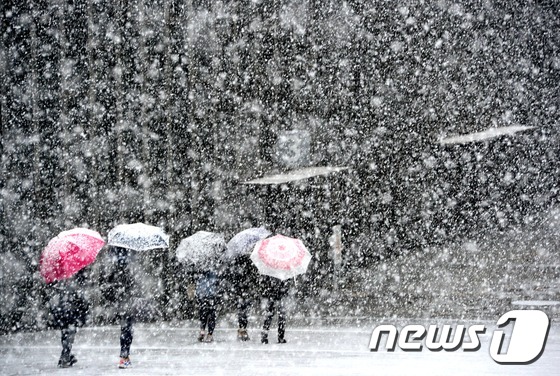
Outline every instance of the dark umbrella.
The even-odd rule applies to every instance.
[[[244,230],[238,233],[233,237],[230,240],[227,245],[226,257],[231,259],[243,255],[249,255],[252,251],[256,243],[261,240],[266,238],[271,235],[270,231],[263,227],[257,227]]]

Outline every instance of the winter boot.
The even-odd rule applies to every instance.
[[[118,368],[121,369],[126,369],[131,367],[132,365],[131,361],[129,357],[121,357],[119,363]]]
[[[198,336],[198,340],[199,342],[203,342],[205,338],[205,331],[203,330],[201,330]]]
[[[278,343],[280,344],[284,344],[287,343],[286,339],[284,337],[280,337],[279,335],[278,339]]]
[[[206,338],[204,342],[208,343],[212,343],[213,341],[213,335],[211,334],[207,334]]]
[[[238,337],[237,337],[239,341],[246,341],[250,340],[246,329],[241,328],[239,329],[238,330]]]
[[[60,368],[68,368],[73,366],[77,361],[77,360],[74,355],[73,356],[72,354],[67,357],[62,357],[59,359],[58,366]]]
[[[261,334],[261,343],[263,344],[267,344],[269,343],[268,338],[268,331],[262,331]]]

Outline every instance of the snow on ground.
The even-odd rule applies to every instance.
[[[271,344],[263,345],[258,342],[259,330],[253,327],[250,331],[252,337],[249,343],[241,343],[236,340],[236,329],[228,325],[219,325],[215,333],[216,342],[209,344],[196,342],[197,331],[195,323],[190,321],[177,324],[162,323],[152,324],[137,324],[132,350],[133,369],[121,370],[117,369],[119,328],[115,326],[82,328],[78,333],[73,351],[80,361],[71,369],[60,369],[56,367],[60,351],[59,332],[54,330],[32,333],[22,333],[0,336],[0,375],[7,375],[235,375],[458,375],[557,375],[560,364],[560,331],[556,322],[552,322],[547,343],[542,357],[530,365],[500,365],[493,361],[489,354],[490,339],[495,325],[491,322],[454,322],[449,320],[438,322],[399,319],[398,322],[384,320],[363,322],[358,325],[343,324],[339,326],[320,324],[290,326],[287,331],[288,344],[276,344],[276,333],[271,331]],[[431,352],[425,349],[420,352],[405,352],[397,348],[394,352],[387,352],[382,341],[382,350],[373,353],[369,349],[369,341],[373,327],[382,323],[394,324],[399,328],[408,324],[421,324],[426,327],[430,324],[485,324],[488,330],[480,337],[482,345],[478,352],[465,352],[460,349],[454,352]]]

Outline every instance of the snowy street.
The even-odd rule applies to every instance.
[[[460,349],[454,352],[432,352],[425,349],[420,352],[405,352],[397,348],[394,352],[386,352],[383,339],[379,352],[369,352],[369,341],[373,327],[382,322],[362,322],[357,325],[333,326],[318,324],[288,327],[287,334],[288,344],[280,345],[275,343],[275,333],[271,331],[271,345],[262,345],[257,341],[259,331],[254,327],[250,328],[251,342],[241,343],[236,340],[236,331],[233,326],[219,325],[215,333],[216,342],[210,344],[196,342],[197,329],[192,321],[172,325],[166,324],[137,324],[132,351],[133,369],[121,370],[117,369],[119,332],[117,327],[86,327],[78,332],[73,352],[80,361],[71,369],[58,369],[56,365],[60,351],[59,332],[53,330],[34,333],[18,333],[0,337],[0,374],[5,375],[44,375],[48,374],[107,375],[115,374],[156,375],[353,375],[554,375],[560,363],[560,332],[556,322],[552,322],[547,343],[543,355],[535,362],[529,365],[500,365],[493,361],[488,352],[494,322],[480,322],[489,329],[480,338],[482,345],[478,352],[466,352]],[[403,319],[393,323],[398,326],[416,323],[426,325],[438,323]],[[461,322],[470,325],[475,322]]]

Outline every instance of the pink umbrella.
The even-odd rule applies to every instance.
[[[287,237],[282,235],[277,235],[257,242],[250,257],[253,262],[261,274],[267,275],[284,280],[294,277],[299,274],[305,273],[311,259],[311,255],[303,244],[299,239]]]
[[[98,253],[105,243],[101,236],[98,232],[89,229],[81,228],[77,228],[70,230],[61,232],[58,236],[50,240],[48,244],[44,249],[41,255],[40,264],[40,272],[46,283],[48,283],[69,278],[80,270],[94,262]]]

